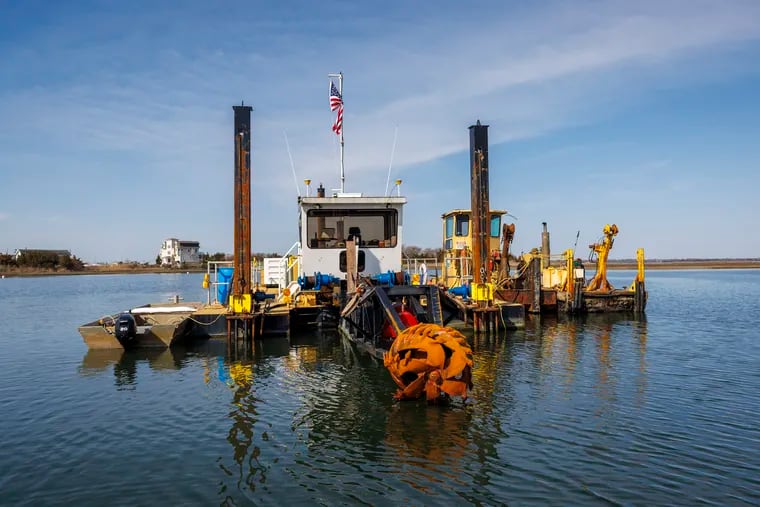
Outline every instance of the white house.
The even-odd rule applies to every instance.
[[[170,265],[178,266],[182,264],[195,264],[200,262],[199,242],[195,241],[185,241],[174,238],[168,238],[163,243],[160,250],[159,255],[162,265]]]

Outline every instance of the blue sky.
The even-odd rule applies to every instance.
[[[580,257],[607,222],[621,228],[611,258],[631,258],[640,245],[650,258],[713,257],[760,257],[760,235],[756,234],[760,180],[760,1],[393,2],[331,1],[313,2],[0,2],[0,252],[23,248],[67,248],[86,261],[153,260],[165,237],[198,240],[206,252],[232,251],[233,104],[253,105],[253,250],[285,252],[297,239],[297,192],[285,142],[286,132],[302,192],[305,177],[330,189],[339,186],[339,152],[328,101],[328,72],[345,73],[346,191],[384,194],[395,132],[397,139],[390,180],[400,179],[407,199],[404,243],[426,247],[440,246],[440,214],[451,208],[469,208],[468,127],[479,119],[490,126],[491,207],[506,209],[517,218],[516,252],[540,245],[541,222],[548,221],[555,253],[573,245],[578,230]]]

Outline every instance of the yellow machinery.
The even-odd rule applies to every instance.
[[[618,233],[618,227],[614,224],[610,225],[606,224],[603,230],[604,236],[602,242],[590,244],[589,248],[598,255],[596,274],[586,287],[586,291],[604,292],[608,292],[613,289],[606,277],[608,256],[614,242],[614,238]]]
[[[502,246],[500,263],[498,275],[498,282],[500,286],[506,284],[510,276],[510,267],[509,263],[510,247],[515,235],[515,223],[504,224],[502,228]]]
[[[644,248],[638,248],[637,251],[637,274],[629,289],[635,292],[637,283],[644,284],[645,274]]]
[[[474,277],[472,271],[473,261],[472,257],[473,249],[473,242],[470,210],[454,209],[442,215],[443,227],[443,252],[444,256],[442,270],[443,281],[447,288],[465,285],[471,283]],[[488,237],[488,253],[489,263],[485,268],[487,276],[483,279],[491,280],[491,273],[497,273],[501,266],[502,258],[500,250],[501,222],[501,217],[507,213],[505,210],[491,210],[490,215]]]

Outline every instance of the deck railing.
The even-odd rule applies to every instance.
[[[301,246],[300,242],[295,242],[290,248],[282,257],[278,259],[276,273],[276,277],[269,276],[265,283],[269,284],[276,284],[278,287],[278,297],[284,288],[297,279],[301,272]]]
[[[417,282],[421,285],[437,282],[440,278],[441,274],[441,266],[437,259],[432,257],[428,258],[411,258],[404,255],[403,269],[413,277],[413,280],[417,274]]]
[[[226,281],[219,281],[219,268],[226,267],[233,267],[233,261],[207,261],[207,275],[209,278],[209,283],[207,289],[207,304],[211,304],[213,292],[213,303],[220,303],[226,306],[228,301],[221,302],[217,300],[218,287],[224,285],[228,287],[227,294],[229,294],[229,290],[232,280]],[[261,269],[261,265],[254,259],[251,263],[252,286],[256,287],[260,285],[262,276]]]

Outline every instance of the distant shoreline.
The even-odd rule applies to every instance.
[[[191,267],[193,268],[179,269],[154,267],[140,268],[108,268],[100,267],[94,269],[88,268],[78,271],[30,269],[6,271],[0,270],[0,276],[7,278],[14,277],[66,276],[87,275],[112,275],[135,274],[174,274],[197,273],[205,273],[207,268]]]
[[[645,260],[645,270],[678,270],[701,269],[760,269],[760,259],[754,260],[748,260],[723,259],[719,260]],[[611,260],[608,264],[608,269],[612,270],[637,269],[637,264],[634,260],[628,261],[617,261]],[[587,267],[594,267],[593,263],[587,263]]]
[[[0,270],[0,276],[5,278],[16,277],[91,275],[152,274],[168,274],[205,273],[207,268],[193,267],[184,269],[153,267],[117,268],[97,267],[99,268],[86,268],[81,271],[60,271],[27,269],[23,270],[12,270],[6,271]],[[645,264],[645,270],[731,269],[760,269],[760,259],[752,260],[720,259],[722,260],[647,260]],[[637,270],[637,263],[632,260],[619,261],[611,260],[608,265],[608,270]],[[595,267],[594,263],[586,262],[586,267],[591,270]]]

